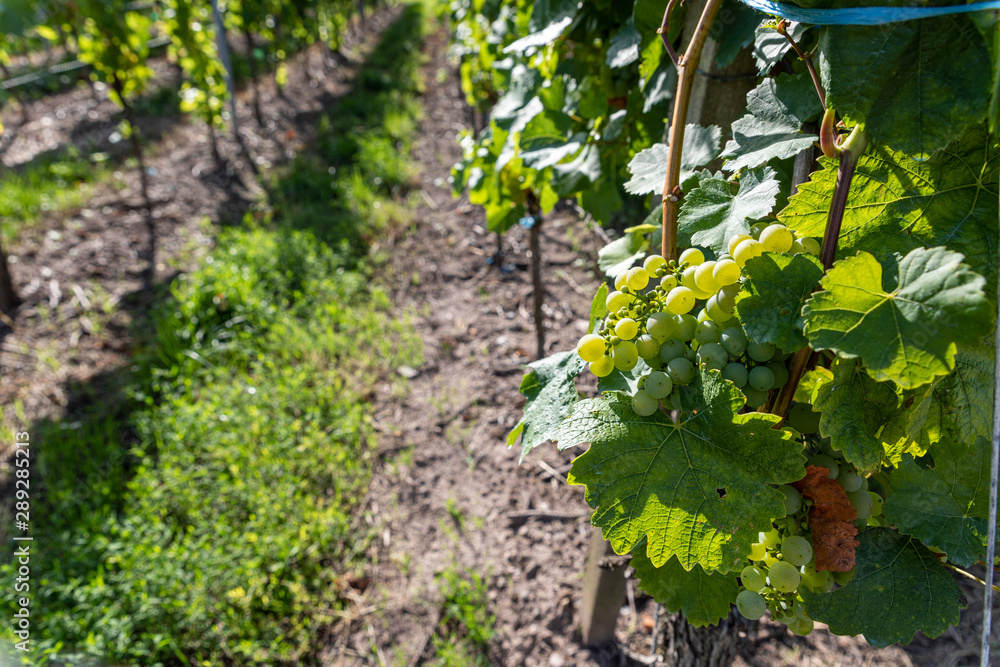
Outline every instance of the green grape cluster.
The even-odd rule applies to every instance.
[[[661,404],[670,409],[680,409],[678,388],[694,380],[699,364],[717,370],[743,392],[751,409],[767,404],[770,390],[782,387],[789,379],[785,361],[789,356],[768,343],[747,339],[734,307],[742,288],[743,270],[748,260],[765,252],[819,253],[819,243],[813,238],[798,238],[784,225],[759,223],[751,228],[751,234],[739,234],[728,240],[728,252],[717,259],[707,259],[700,248],[685,249],[676,263],[657,255],[648,256],[641,267],[634,267],[616,277],[614,290],[606,297],[608,315],[600,331],[582,336],[576,350],[595,376],[603,378],[615,371],[630,372],[642,358],[651,370],[640,378],[632,399],[633,410],[642,417],[653,414]]]

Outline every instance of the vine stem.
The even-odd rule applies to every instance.
[[[1000,375],[996,375],[1000,367],[1000,335],[995,335],[994,405],[989,514],[984,602],[981,660],[981,667],[988,667],[990,663],[990,639],[992,624],[993,587],[996,551],[996,533],[998,494],[998,472],[1000,472]],[[998,291],[998,309],[1000,309],[1000,291]]]
[[[783,19],[777,23],[776,29],[786,39],[799,57],[804,61],[812,79],[822,106],[826,108],[825,93],[813,63],[811,55],[804,52],[794,39],[787,31],[787,20]]]
[[[837,149],[839,156],[839,166],[821,249],[821,259],[825,273],[831,268],[834,262],[841,228],[851,184],[859,159],[867,147],[867,141],[863,126],[857,125],[849,136]],[[789,369],[789,379],[779,393],[772,412],[783,420],[786,418],[797,387],[806,370],[818,354],[806,346],[800,350],[793,356]]]
[[[684,54],[678,63],[678,78],[668,144],[668,162],[663,191],[662,230],[661,254],[667,261],[676,260],[676,238],[680,191],[679,182],[684,134],[691,91],[702,50],[708,38],[711,25],[722,4],[722,0],[706,0],[705,6],[694,33]],[[670,10],[673,3],[668,3],[663,24],[668,23]],[[663,40],[667,39],[664,33]]]

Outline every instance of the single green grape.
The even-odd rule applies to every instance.
[[[872,506],[872,516],[875,517],[879,516],[882,512],[884,505],[884,501],[880,495],[874,492],[870,491],[865,491],[871,497],[873,505]]]
[[[635,413],[641,416],[649,416],[656,412],[658,405],[658,400],[652,397],[647,391],[641,389],[636,391],[631,400],[632,407]]]
[[[696,369],[693,363],[685,358],[675,358],[667,363],[667,373],[675,384],[688,384],[696,377]]]
[[[613,348],[612,355],[615,367],[621,371],[630,371],[638,364],[638,352],[635,344],[630,341],[622,341]]]
[[[759,567],[752,565],[748,565],[740,572],[740,578],[743,586],[749,590],[760,592],[766,587],[766,575]]]
[[[785,385],[789,378],[788,371],[783,361],[775,361],[773,360],[767,364],[767,368],[771,371],[774,377],[773,388],[779,388]]]
[[[615,366],[613,358],[609,355],[605,354],[590,364],[590,370],[596,377],[600,378],[605,377],[611,373]]]
[[[789,631],[798,636],[807,636],[814,630],[814,622],[812,619],[804,618],[799,618],[788,625]]]
[[[720,323],[732,319],[732,314],[724,311],[718,304],[718,294],[714,294],[707,299],[704,310],[710,319],[718,323]]]
[[[772,588],[783,593],[789,593],[795,591],[798,587],[801,581],[801,575],[796,567],[785,561],[778,561],[768,569],[768,578]]]
[[[634,319],[627,317],[618,321],[615,327],[615,335],[619,337],[622,340],[632,340],[638,334],[638,324]]]
[[[810,403],[796,403],[791,406],[788,415],[788,423],[796,430],[804,434],[819,433],[820,413],[812,411]]]
[[[746,263],[751,259],[760,256],[765,250],[763,245],[758,241],[751,239],[742,241],[735,249],[732,256],[734,260],[741,269],[745,267]]]
[[[606,342],[603,337],[595,334],[587,334],[580,339],[577,346],[577,351],[582,360],[593,363],[605,354]]]
[[[614,283],[615,290],[620,290],[627,285],[627,270],[626,270],[616,276]]]
[[[781,543],[781,552],[785,560],[789,563],[795,566],[801,566],[805,565],[811,561],[813,557],[813,550],[812,546],[808,540],[800,536],[792,535],[784,538]]]
[[[699,266],[690,266],[681,273],[680,282],[682,286],[686,287],[694,292],[700,292],[701,290],[697,285],[695,278]]]
[[[813,565],[808,564],[803,567],[802,574],[802,583],[808,588],[814,592],[826,592],[832,589],[834,584],[834,580],[831,572],[827,570],[817,571]]]
[[[626,282],[630,290],[637,292],[643,289],[648,285],[650,278],[649,274],[646,269],[640,267],[636,267],[628,270]]]
[[[697,248],[688,248],[682,252],[679,258],[679,264],[683,265],[685,263],[691,266],[695,266],[699,265],[705,261],[703,252]]]
[[[722,370],[725,366],[728,360],[728,353],[717,343],[705,343],[699,347],[697,354],[699,363],[703,364],[710,369],[718,370]]]
[[[757,620],[764,616],[767,609],[767,605],[765,599],[758,592],[751,590],[744,590],[737,595],[736,602],[737,609],[742,616],[749,620]]]
[[[777,488],[785,495],[784,502],[786,515],[792,515],[799,511],[802,505],[802,498],[800,493],[793,487],[786,485],[782,485]]]
[[[873,508],[873,500],[869,492],[864,490],[859,490],[847,494],[849,500],[852,506],[857,512],[859,520],[866,520],[872,516]]]
[[[614,291],[607,295],[606,306],[610,314],[615,314],[631,305],[634,300],[633,295],[628,295],[620,291]]]
[[[674,322],[670,314],[662,312],[655,312],[650,314],[646,321],[646,329],[648,334],[661,343],[669,339],[674,329]]]
[[[747,353],[749,357],[755,361],[763,363],[769,361],[774,355],[776,350],[774,346],[766,343],[762,344],[755,341],[749,341],[747,348]]]
[[[640,357],[646,360],[649,360],[657,357],[660,349],[660,344],[648,334],[644,334],[635,340],[638,353]]]
[[[853,492],[861,489],[863,478],[852,470],[846,468],[846,466],[841,468],[837,480],[840,485],[844,488],[845,492]]]
[[[723,286],[717,293],[717,301],[721,309],[725,312],[731,313],[735,311],[735,304],[736,298],[742,289],[740,283]]]
[[[674,319],[675,326],[672,338],[683,341],[691,341],[694,337],[698,321],[695,317],[687,313],[677,315]]]
[[[694,277],[697,288],[704,292],[713,293],[720,289],[721,285],[714,279],[714,270],[717,264],[714,260],[707,260],[697,267]]]
[[[829,456],[824,454],[817,454],[809,459],[807,463],[808,466],[818,466],[826,468],[829,470],[829,478],[834,480],[838,478],[840,469],[836,460]]]
[[[736,387],[741,388],[746,385],[748,378],[748,372],[745,366],[738,362],[733,362],[728,364],[723,368],[722,373],[723,378],[731,381]]]
[[[684,286],[679,286],[670,290],[665,299],[664,304],[669,311],[674,314],[685,314],[689,312],[694,308],[696,300],[695,296],[692,290]]]
[[[659,354],[660,360],[666,363],[676,358],[683,358],[687,348],[682,341],[673,339],[663,342],[660,347]]]
[[[769,397],[768,392],[755,390],[751,387],[747,386],[741,389],[746,397],[746,404],[752,408],[758,408],[766,404]]]
[[[809,237],[804,237],[796,241],[801,247],[805,253],[818,257],[821,253],[821,245],[815,238]]]
[[[720,336],[720,343],[732,357],[739,357],[747,350],[748,340],[741,327],[730,327],[723,330]]]
[[[694,337],[700,344],[717,343],[720,341],[722,330],[715,322],[709,320],[699,323],[696,328]]]
[[[668,292],[680,284],[675,275],[671,274],[667,274],[662,277],[660,281],[660,286],[662,290]]]
[[[650,275],[654,275],[659,268],[666,265],[666,261],[661,255],[655,254],[651,254],[644,259],[643,267]]]
[[[760,235],[760,241],[766,251],[780,253],[784,253],[790,251],[792,247],[794,239],[792,234],[785,225],[776,223],[770,225],[763,230]]]
[[[748,383],[753,389],[764,392],[769,391],[774,385],[774,374],[765,366],[758,366],[749,371]]]
[[[753,240],[752,236],[748,234],[737,234],[730,238],[727,244],[728,253],[731,257],[734,255],[736,247],[742,242],[746,240]]]
[[[835,582],[840,586],[844,586],[850,582],[854,577],[856,573],[856,567],[847,572],[833,572],[832,576]]]
[[[671,392],[673,388],[673,383],[668,374],[661,371],[652,371],[645,377],[645,391],[653,398],[658,400],[666,398]]]
[[[720,287],[733,284],[738,282],[741,276],[741,271],[739,266],[733,259],[720,259],[715,265],[713,272],[713,277],[715,281]]]

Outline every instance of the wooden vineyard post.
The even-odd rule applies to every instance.
[[[589,645],[614,640],[617,617],[626,597],[626,580],[624,575],[628,559],[616,556],[609,542],[605,541],[599,528],[594,527],[592,531],[584,581],[583,595],[581,609],[581,622],[582,640],[585,645]]]

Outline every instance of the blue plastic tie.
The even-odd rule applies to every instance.
[[[990,0],[968,4],[939,7],[862,7],[827,9],[805,9],[795,5],[767,0],[740,0],[745,4],[759,11],[793,21],[815,25],[879,25],[941,16],[990,10],[1000,10],[1000,0]]]
[[[519,223],[522,228],[527,229],[531,229],[537,221],[535,217],[531,215],[527,215],[519,219]]]

